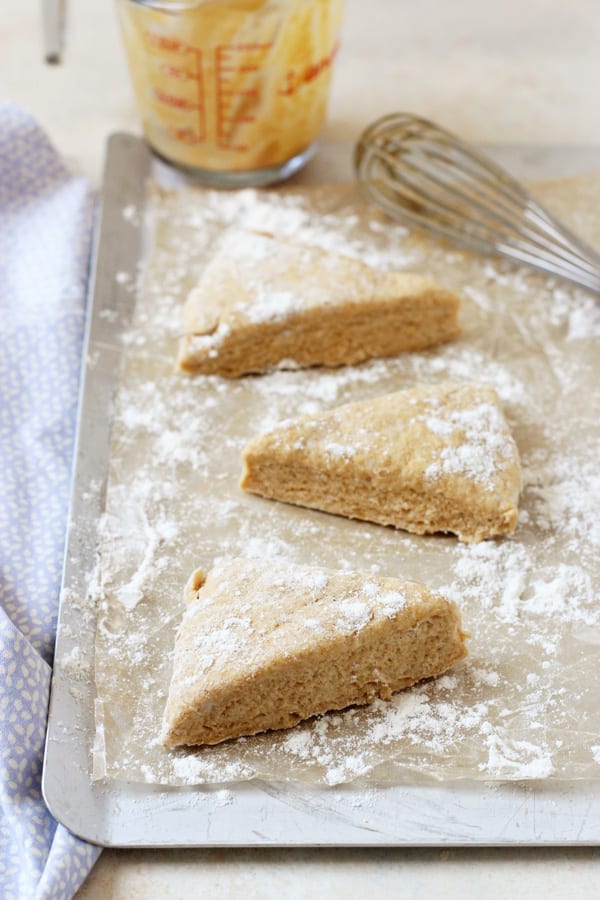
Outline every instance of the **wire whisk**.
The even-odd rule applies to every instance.
[[[482,255],[499,254],[558,276],[600,295],[600,254],[584,243],[537,202],[524,187],[483,153],[428,120],[404,113],[382,117],[365,130],[356,145],[354,162],[358,178],[372,200],[393,217],[417,226],[434,235]]]

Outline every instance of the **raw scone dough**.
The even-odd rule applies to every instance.
[[[181,344],[179,362],[183,369],[235,378],[246,373],[259,373],[275,367],[337,366],[427,348],[456,337],[460,330],[457,323],[458,298],[432,281],[416,274],[376,271],[360,261],[312,247],[296,245],[263,234],[237,230],[227,234],[196,288],[190,294],[184,308],[184,337]]]
[[[265,435],[256,437],[245,447],[241,487],[267,497],[423,534],[451,531],[464,541],[471,542],[514,532],[517,523],[520,482],[519,454],[493,389],[485,384],[443,384],[422,386],[347,405],[320,414],[286,422]]]
[[[185,587],[188,603],[176,640],[173,673],[164,717],[163,742],[167,747],[218,743],[230,738],[290,727],[318,713],[369,703],[378,697],[389,699],[392,693],[428,677],[442,673],[466,654],[459,610],[454,603],[416,583],[360,574],[293,565],[279,560],[238,559],[218,563],[206,577],[199,569]]]

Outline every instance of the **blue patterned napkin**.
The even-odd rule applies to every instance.
[[[40,782],[70,480],[93,207],[93,199],[87,182],[69,173],[33,119],[16,105],[0,102],[0,898],[70,898],[82,884],[100,851],[76,838],[49,816],[41,797]]]

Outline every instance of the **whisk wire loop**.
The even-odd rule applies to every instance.
[[[559,276],[600,294],[600,254],[586,245],[533,198],[523,186],[483,153],[425,119],[402,113],[384,117],[368,128],[360,138],[355,151],[355,164],[358,177],[372,199],[393,217],[406,221],[450,242],[484,255],[500,254]]]

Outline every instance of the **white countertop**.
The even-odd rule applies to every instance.
[[[347,0],[341,51],[337,59],[325,140],[354,141],[361,129],[383,113],[400,110],[424,114],[470,140],[492,143],[559,144],[600,144],[600,117],[598,99],[600,80],[600,8],[596,0],[421,0]],[[105,138],[111,131],[140,131],[119,34],[114,2],[103,0],[69,3],[64,65],[51,67],[43,64],[40,0],[5,0],[5,11],[0,30],[0,93],[27,106],[47,129],[60,151],[98,182],[100,177]]]
[[[487,0],[417,0],[348,0],[342,47],[337,63],[325,140],[351,142],[371,120],[389,111],[405,110],[426,115],[469,139],[489,143],[600,146],[600,5],[597,0]],[[600,879],[600,851],[583,848],[525,849],[237,850],[105,851],[79,896],[88,900],[97,898],[256,897],[392,897],[497,898],[508,897],[597,898]],[[65,157],[99,184],[106,135],[116,130],[140,131],[119,36],[113,3],[101,0],[67,4],[68,21],[64,65],[49,68],[42,61],[40,0],[7,0],[0,30],[0,95],[23,104],[36,115]]]

